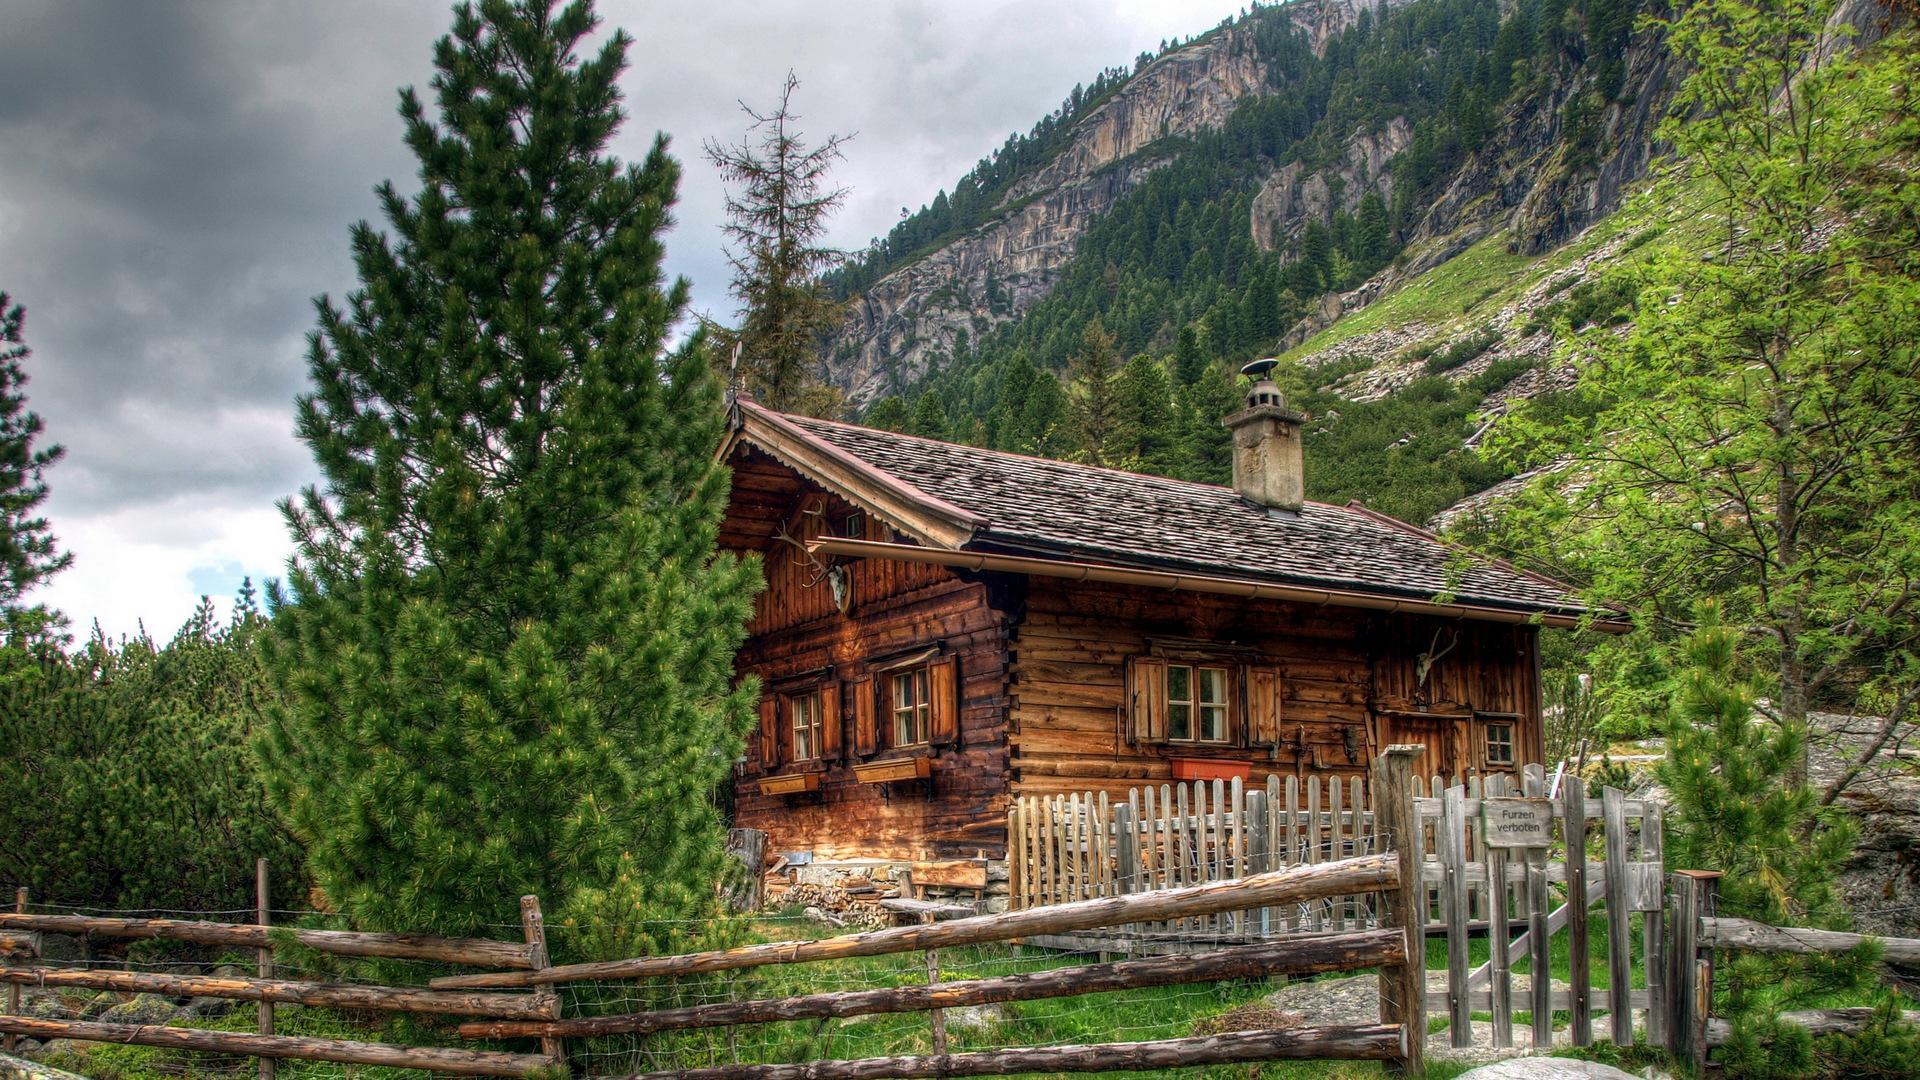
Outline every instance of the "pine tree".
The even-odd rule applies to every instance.
[[[23,364],[30,354],[23,338],[25,309],[0,290],[0,621],[0,642],[19,640],[60,625],[59,617],[42,606],[22,607],[24,594],[71,564],[71,553],[59,551],[48,521],[37,513],[49,494],[43,473],[61,459],[65,449],[57,445],[34,447],[45,426],[41,418],[27,409],[24,388],[28,380]]]
[[[925,438],[947,440],[952,436],[947,414],[937,397],[931,394],[924,394],[914,403],[905,425],[905,433]]]
[[[1174,419],[1172,383],[1163,367],[1149,355],[1139,354],[1128,361],[1113,382],[1112,390],[1114,413],[1113,431],[1107,445],[1110,458],[1119,468],[1163,474],[1169,471]]]
[[[1071,437],[1085,458],[1095,464],[1107,464],[1108,440],[1113,432],[1115,416],[1112,386],[1118,367],[1114,338],[1096,316],[1083,330],[1081,349],[1071,358],[1069,367],[1068,418]]]
[[[1227,369],[1220,365],[1207,365],[1192,385],[1182,391],[1178,416],[1180,429],[1174,457],[1175,476],[1203,483],[1224,484],[1231,482],[1232,448],[1231,434],[1222,423],[1225,417],[1243,407],[1241,393]]]
[[[282,505],[296,540],[288,594],[278,595],[268,663],[283,694],[261,746],[273,796],[308,847],[310,871],[331,902],[361,927],[468,935],[517,918],[517,896],[540,894],[556,925],[601,928],[559,937],[555,950],[572,955],[672,946],[688,920],[708,913],[726,864],[714,792],[739,752],[757,687],[729,684],[759,578],[757,564],[714,552],[729,478],[712,457],[725,425],[703,331],[668,346],[690,292],[684,279],[663,288],[661,243],[680,172],[660,137],[641,165],[619,163],[606,150],[623,117],[616,83],[632,40],[616,31],[590,60],[576,53],[598,22],[589,3],[488,0],[456,9],[453,31],[435,50],[437,122],[410,88],[400,94],[407,141],[420,159],[421,192],[405,200],[387,183],[379,193],[391,235],[357,224],[352,241],[361,286],[341,307],[322,297],[308,355],[313,389],[298,401],[297,431],[319,461],[325,483]]]
[[[1670,865],[1722,870],[1719,902],[1722,913],[1788,926],[1844,927],[1846,912],[1835,887],[1836,876],[1849,859],[1857,831],[1851,822],[1821,808],[1814,792],[1795,776],[1807,737],[1805,725],[1793,719],[1766,717],[1758,708],[1758,692],[1741,678],[1737,646],[1740,631],[1724,622],[1718,605],[1708,603],[1698,609],[1699,628],[1683,645],[1681,670],[1669,720],[1667,753],[1657,770],[1671,803],[1668,857]],[[1776,956],[1737,953],[1723,969],[1718,1009],[1733,1019],[1733,1038],[1719,1053],[1730,1076],[1800,1076],[1811,1059],[1811,1045],[1804,1029],[1778,1022],[1776,1013],[1837,991],[1859,989],[1872,978],[1872,948],[1846,955]]]
[[[896,395],[889,395],[875,402],[862,418],[862,422],[868,426],[888,431],[905,432],[909,419],[909,412],[904,400]]]
[[[707,141],[704,153],[733,189],[725,199],[729,222],[722,228],[733,245],[727,256],[733,269],[732,292],[740,303],[741,326],[730,334],[741,346],[741,366],[749,389],[771,408],[820,416],[837,416],[845,407],[839,392],[821,381],[818,339],[837,322],[843,306],[830,298],[819,276],[846,260],[844,254],[821,245],[829,216],[845,199],[847,189],[827,187],[827,177],[848,137],[834,134],[810,149],[796,126],[800,118],[792,109],[792,96],[800,83],[789,70],[776,107],[765,114],[740,105],[751,121],[749,140],[733,146]]]

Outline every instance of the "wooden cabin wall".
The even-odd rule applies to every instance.
[[[880,859],[905,861],[1004,856],[1008,779],[1006,734],[1009,616],[994,604],[988,585],[964,579],[943,568],[881,560],[847,562],[853,600],[845,615],[836,608],[829,585],[783,540],[762,541],[768,587],[758,600],[748,642],[735,663],[739,675],[759,674],[768,693],[776,693],[784,679],[818,676],[825,668],[839,685],[840,759],[800,768],[821,773],[821,791],[781,795],[761,795],[760,779],[797,770],[790,762],[766,770],[752,747],[735,779],[735,823],[768,832],[770,852],[809,851],[816,860]],[[936,644],[958,662],[959,730],[956,744],[930,750],[931,780],[860,784],[852,773],[855,764],[904,755],[888,750],[862,756],[855,745],[853,684],[870,675],[869,664]],[[769,518],[801,542],[837,525],[853,508],[786,473],[784,490],[768,476],[736,468],[735,503],[742,497],[741,474],[747,472],[752,498],[768,503],[786,495],[787,514]],[[896,539],[871,517],[865,534],[871,539]],[[736,548],[750,543],[747,526],[731,524]]]
[[[1028,592],[1024,614],[1012,643],[1011,763],[1016,795],[1103,790],[1122,796],[1132,785],[1168,782],[1176,755],[1248,761],[1251,782],[1264,782],[1265,776],[1361,776],[1384,744],[1413,740],[1433,747],[1423,764],[1429,771],[1479,771],[1474,712],[1515,714],[1517,764],[1540,759],[1534,628],[1504,624],[1430,619],[1361,610],[1034,579]],[[1150,649],[1150,640],[1201,639],[1244,647],[1246,661],[1277,669],[1281,680],[1280,736],[1293,744],[1282,748],[1130,745],[1125,733],[1126,662]],[[1419,656],[1428,651],[1439,654],[1423,683],[1418,676]]]

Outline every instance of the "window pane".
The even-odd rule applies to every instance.
[[[1217,668],[1201,668],[1200,673],[1200,700],[1205,703],[1224,704],[1227,699],[1226,693],[1227,673],[1225,669]]]
[[[1192,669],[1184,666],[1169,666],[1167,672],[1168,698],[1169,702],[1188,702],[1192,700],[1191,685]]]
[[[1202,732],[1201,738],[1211,741],[1223,741],[1226,737],[1226,708],[1222,705],[1201,705]]]
[[[903,674],[894,676],[894,697],[896,709],[911,707],[912,703],[912,678],[910,674]]]
[[[1191,705],[1185,703],[1169,704],[1168,711],[1168,736],[1173,739],[1193,739],[1191,728]]]

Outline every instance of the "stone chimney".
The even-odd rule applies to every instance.
[[[1223,419],[1233,438],[1232,480],[1235,491],[1248,502],[1268,509],[1299,512],[1304,502],[1304,472],[1301,426],[1305,417],[1289,409],[1281,391],[1267,375],[1278,361],[1271,358],[1249,362],[1241,371],[1255,380],[1246,399],[1247,408]]]

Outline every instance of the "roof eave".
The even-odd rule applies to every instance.
[[[810,433],[779,414],[743,396],[736,401],[738,421],[720,451],[729,456],[741,442],[748,443],[931,548],[958,549],[988,523],[985,518],[925,492],[907,482]]]
[[[1572,629],[1588,628],[1607,633],[1626,633],[1632,624],[1581,613],[1540,608],[1523,609],[1419,599],[1352,590],[1287,584],[1248,578],[1176,572],[1065,559],[975,551],[943,550],[909,545],[837,538],[822,538],[809,543],[810,551],[856,558],[881,558],[946,566],[964,570],[1004,572],[1077,580],[1374,610]]]

